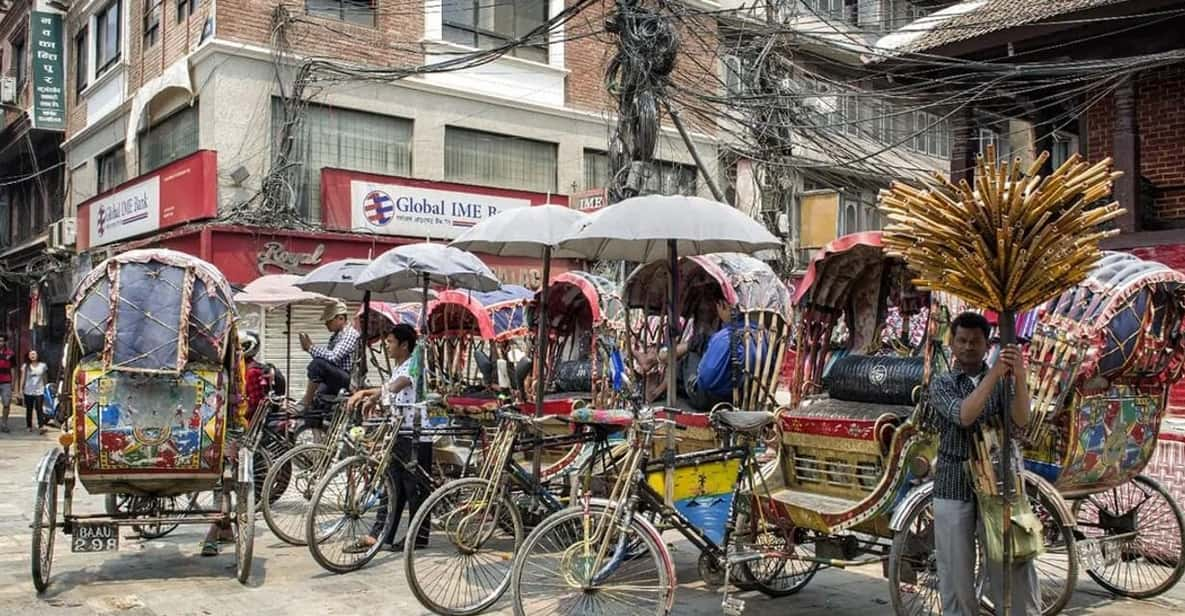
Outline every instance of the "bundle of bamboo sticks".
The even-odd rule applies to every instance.
[[[1050,155],[1045,151],[1023,171],[1019,159],[997,164],[993,146],[989,146],[987,154],[977,159],[974,189],[963,179],[957,185],[937,171],[924,189],[897,182],[880,193],[880,208],[892,223],[886,225],[883,240],[887,253],[903,258],[918,276],[913,283],[920,288],[949,292],[979,307],[1000,311],[1021,311],[1037,306],[1062,290],[1084,280],[1099,256],[1099,242],[1118,232],[1099,228],[1124,213],[1116,201],[1099,205],[1110,196],[1113,182],[1121,173],[1111,171],[1110,157],[1092,166],[1076,154],[1043,179],[1038,173]]]
[[[992,496],[1002,496],[1003,486],[997,471],[1000,456],[1007,455],[998,433],[998,427],[993,425],[973,432],[972,437],[973,452],[971,458],[965,463],[977,493]],[[1019,488],[1017,477],[1014,473],[1014,494]]]

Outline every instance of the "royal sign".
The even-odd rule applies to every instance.
[[[148,234],[184,223],[217,216],[216,181],[217,162],[215,152],[199,151],[151,173],[127,182],[80,205],[79,218],[86,221],[81,227],[78,242],[79,249],[84,250]]]

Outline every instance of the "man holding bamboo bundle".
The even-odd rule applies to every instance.
[[[979,313],[967,312],[957,316],[951,323],[951,346],[955,360],[949,372],[936,378],[931,387],[933,408],[942,419],[934,489],[935,543],[942,611],[945,616],[977,616],[980,606],[975,590],[975,532],[983,533],[983,522],[979,519],[974,483],[967,466],[968,462],[984,456],[974,454],[982,428],[1002,418],[1007,386],[1012,385],[1010,412],[1015,425],[1023,427],[1028,422],[1030,401],[1025,379],[1025,362],[1018,347],[1011,345],[1002,348],[997,362],[989,369],[985,362],[990,332],[988,321]],[[1012,563],[1011,614],[1040,615],[1039,587],[1033,561]],[[988,571],[988,581],[994,606],[1003,606],[1002,563],[990,563]],[[1013,451],[1013,469],[1020,469],[1019,457]]]

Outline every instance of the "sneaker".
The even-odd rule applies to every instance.
[[[202,543],[200,555],[206,557],[217,556],[219,553],[219,547],[217,543],[207,541]]]

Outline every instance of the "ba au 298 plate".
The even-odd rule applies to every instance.
[[[117,551],[119,546],[119,539],[118,526],[114,524],[79,524],[74,529],[71,539],[71,546],[72,552],[92,552]]]

